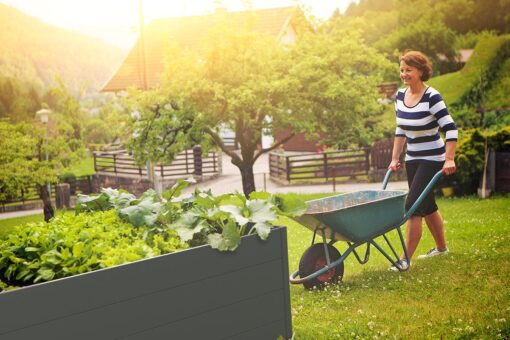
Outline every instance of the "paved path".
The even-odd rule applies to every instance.
[[[255,180],[256,189],[276,193],[286,193],[290,192],[299,193],[320,193],[333,192],[333,186],[331,183],[327,184],[303,185],[282,185],[274,182],[269,179],[268,161],[268,154],[260,156],[254,166]],[[235,191],[243,192],[241,178],[238,168],[231,163],[230,158],[223,153],[222,158],[223,175],[218,178],[191,185],[182,192],[189,195],[197,186],[204,189],[211,189],[214,195],[219,195]],[[371,189],[380,189],[383,183],[345,183],[336,185],[336,192],[343,193]],[[4,213],[0,213],[0,219],[3,219],[42,213],[42,209],[34,210]],[[407,182],[403,181],[397,182],[390,182],[387,189],[394,190],[408,190]],[[264,185],[264,176],[265,178],[265,188]]]
[[[301,193],[314,193],[333,192],[333,186],[331,183],[327,184],[301,185],[282,185],[272,181],[269,179],[268,160],[268,155],[264,154],[256,162],[254,166],[255,181],[256,189],[271,192],[286,193],[290,192]],[[234,191],[242,192],[242,186],[241,177],[238,168],[230,163],[230,157],[223,155],[222,158],[223,174],[221,177],[192,185],[185,189],[183,193],[191,193],[197,186],[206,189],[211,189],[214,195],[219,195]],[[369,189],[380,189],[383,183],[348,183],[336,184],[336,192],[350,192]],[[407,190],[408,186],[406,181],[401,181],[397,182],[390,182],[387,189],[396,190]],[[264,176],[265,178],[265,188],[264,185]]]
[[[10,212],[0,213],[0,220],[5,219],[13,218],[17,217],[33,215],[39,214],[43,214],[43,209],[34,209],[36,210],[32,210],[18,211]]]

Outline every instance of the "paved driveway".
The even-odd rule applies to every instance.
[[[312,193],[333,192],[333,184],[295,185],[282,185],[270,180],[269,175],[268,155],[264,153],[256,162],[254,166],[255,182],[257,191],[264,190],[269,192],[273,192],[285,193],[289,192],[302,193]],[[214,195],[219,195],[234,191],[242,192],[242,187],[241,176],[237,167],[230,162],[230,157],[223,153],[222,158],[223,174],[218,178],[202,182],[191,186],[185,189],[184,193],[190,193],[198,186],[205,189],[211,189]],[[383,183],[349,183],[345,184],[336,184],[336,192],[350,192],[369,189],[380,189]],[[403,181],[397,182],[390,182],[387,189],[398,190],[408,190],[407,182]]]

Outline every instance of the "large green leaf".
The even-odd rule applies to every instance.
[[[188,184],[195,183],[197,182],[191,177],[189,179],[185,180],[178,180],[169,190],[165,191],[162,195],[166,200],[171,201],[172,199],[177,197],[181,195],[183,189],[184,189],[190,185]]]
[[[84,195],[78,194],[76,206],[75,210],[78,213],[85,211],[90,211],[88,212],[97,211],[104,211],[111,210],[112,206],[109,201],[108,196],[104,194],[95,195],[95,196]]]
[[[183,214],[181,218],[174,224],[170,228],[175,230],[178,234],[181,240],[184,242],[190,241],[194,236],[196,234],[201,232],[208,227],[207,221],[199,216],[194,212],[190,211]]]
[[[259,222],[264,223],[274,221],[277,217],[277,216],[273,209],[273,204],[267,201],[257,199],[255,200],[249,200],[246,204],[248,209],[250,213],[250,221],[255,223]]]
[[[224,212],[229,213],[236,222],[241,226],[243,226],[250,221],[249,219],[244,216],[243,211],[244,209],[241,207],[230,205],[224,205],[219,207],[220,210]]]
[[[253,225],[252,229],[255,230],[261,239],[266,240],[268,237],[270,233],[271,228],[271,224],[264,222],[258,222]]]
[[[161,202],[154,202],[151,197],[147,197],[138,203],[139,204],[129,206],[120,210],[119,211],[119,215],[125,218],[132,224],[137,227],[144,225],[151,227],[155,222],[160,211],[161,207]]]
[[[296,217],[300,216],[304,214],[307,208],[307,204],[296,196],[290,195],[282,195],[274,194],[271,199],[276,207],[279,214],[291,217]]]
[[[224,227],[221,234],[215,233],[208,235],[208,242],[211,246],[213,248],[217,249],[221,251],[232,251],[236,249],[239,245],[241,240],[238,227],[236,225],[233,221],[229,221]]]

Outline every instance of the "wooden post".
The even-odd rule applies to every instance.
[[[114,173],[117,173],[116,162],[116,154],[113,154],[113,159],[114,169]]]
[[[327,154],[325,151],[323,154],[323,160],[324,174],[326,182],[328,181],[328,169]]]
[[[195,145],[193,148],[193,152],[194,170],[194,174],[198,176],[202,176],[203,169],[202,168],[202,150],[200,146],[201,145]]]
[[[370,170],[370,152],[369,148],[365,148],[365,158],[366,164],[365,168],[366,174],[368,177]]]
[[[164,168],[162,164],[160,164],[160,174],[161,178],[164,178]]]
[[[290,164],[289,157],[291,156],[285,156],[286,160],[286,174],[287,180],[290,184]]]
[[[189,174],[188,156],[188,150],[185,150],[185,154],[186,170],[186,174]]]

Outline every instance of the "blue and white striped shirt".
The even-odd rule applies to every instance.
[[[405,161],[425,160],[441,162],[445,160],[445,145],[439,133],[439,127],[445,134],[446,141],[453,141],[457,140],[458,134],[457,128],[452,118],[449,114],[445,104],[439,92],[431,87],[428,87],[419,102],[413,107],[406,106],[404,102],[405,93],[406,89],[399,89],[396,96],[395,103],[396,120],[397,120],[396,136],[406,137],[407,145],[407,150]]]

